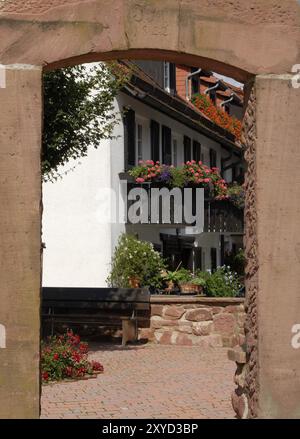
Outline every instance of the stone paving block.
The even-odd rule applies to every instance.
[[[71,418],[90,419],[94,418],[101,419],[105,418],[118,419],[146,418],[155,419],[170,418],[175,419],[234,418],[234,414],[231,404],[235,364],[227,359],[227,349],[208,347],[214,345],[218,345],[218,336],[212,334],[204,337],[191,336],[192,340],[204,339],[206,343],[198,346],[181,346],[175,345],[169,346],[152,344],[131,346],[124,349],[117,345],[95,345],[90,357],[103,363],[105,372],[93,380],[79,381],[72,383],[57,383],[53,385],[43,386],[42,395],[41,419],[64,419]],[[164,331],[160,337],[171,338],[173,332]],[[189,335],[177,332],[176,337]]]

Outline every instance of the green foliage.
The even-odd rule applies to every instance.
[[[236,207],[240,209],[244,209],[245,205],[245,191],[243,186],[238,184],[239,183],[233,183],[232,185],[228,187],[228,193],[229,199]]]
[[[239,275],[243,277],[245,273],[246,259],[244,251],[241,247],[237,253],[232,252],[225,255],[225,261],[224,259],[225,264],[230,266],[232,270],[234,270]]]
[[[193,276],[192,283],[195,285],[202,286],[202,287],[206,286],[206,279],[205,281],[204,277],[196,276],[194,278]]]
[[[86,156],[89,147],[98,147],[102,139],[112,138],[114,127],[120,119],[118,112],[114,111],[114,99],[122,86],[128,79],[128,73],[117,68],[115,63],[107,64],[100,63],[88,67],[84,65],[51,71],[44,74],[44,125],[42,151],[42,171],[44,180],[56,180],[60,175],[59,168],[71,160]]]
[[[178,284],[181,282],[188,282],[192,277],[191,273],[189,270],[182,268],[174,271],[167,271],[166,274],[163,275],[164,280],[168,281],[172,281],[176,284]]]
[[[192,274],[189,270],[184,268],[180,268],[177,272],[177,275],[178,283],[183,283],[190,282],[192,278]]]
[[[176,167],[170,167],[171,181],[171,187],[176,188],[174,187],[178,187],[180,188],[184,187],[187,183],[185,175],[180,168]]]
[[[216,271],[207,274],[206,283],[206,295],[214,297],[234,297],[238,295],[238,293],[242,286],[239,281],[237,273],[231,271],[229,266],[224,266],[222,267],[218,267]]]
[[[137,278],[140,282],[140,286],[152,286],[158,288],[160,288],[162,284],[162,277],[161,272],[166,268],[163,260],[159,253],[155,251],[152,244],[148,242],[138,240],[135,236],[124,234],[120,236],[120,238],[112,259],[112,267],[110,275],[107,280],[108,285],[113,287],[126,288],[130,287],[130,278]]]

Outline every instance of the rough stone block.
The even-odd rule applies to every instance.
[[[245,387],[246,382],[245,378],[246,374],[246,367],[243,365],[238,365],[238,367],[236,373],[234,377],[234,382],[238,387],[243,388]]]
[[[151,314],[152,316],[156,315],[158,316],[162,316],[164,306],[162,305],[153,304],[152,306],[151,304]]]
[[[185,334],[178,334],[175,341],[176,345],[185,346],[191,346],[195,343],[193,343],[193,339],[191,335]]]
[[[191,321],[197,322],[202,321],[208,321],[213,319],[212,311],[211,309],[203,308],[198,308],[200,309],[191,310],[186,312],[185,317],[186,320]]]
[[[232,394],[231,399],[233,408],[237,415],[239,419],[247,419],[248,417],[248,403],[247,398],[245,394],[237,390],[235,390]]]
[[[139,339],[146,339],[150,341],[152,341],[154,338],[154,329],[150,328],[140,328],[139,331]]]
[[[212,306],[212,311],[214,315],[217,314],[221,313],[225,308],[216,306],[214,306],[213,308]]]
[[[239,346],[239,337],[236,335],[232,335],[234,336],[222,336],[223,347],[234,348],[232,347]]]
[[[166,326],[167,327],[173,326],[175,327],[177,323],[176,320],[166,320],[159,316],[152,316],[150,320],[150,324],[152,329],[159,329]]]
[[[245,364],[246,362],[246,352],[240,347],[236,347],[233,349],[229,349],[228,352],[228,356],[229,360],[234,361],[237,363],[241,364]]]
[[[154,335],[155,341],[160,344],[164,344],[166,345],[171,344],[171,340],[172,336],[173,333],[170,331],[166,331],[162,332],[155,332]]]
[[[222,313],[214,316],[214,331],[219,334],[226,336],[234,335],[236,326],[236,320],[233,314],[227,313]]]
[[[193,333],[192,326],[188,324],[181,324],[181,323],[180,321],[178,327],[176,327],[176,330],[183,333],[191,334]]]
[[[229,305],[224,308],[224,312],[227,313],[234,313],[234,314],[239,312],[243,312],[244,310],[243,305],[237,304],[239,305]]]
[[[245,324],[246,316],[246,314],[244,313],[239,313],[237,316],[237,321],[239,326],[243,328]]]
[[[212,331],[213,325],[211,321],[203,321],[201,322],[197,322],[192,324],[192,331],[194,335],[199,336],[204,336],[209,335]]]
[[[170,306],[168,305],[163,308],[163,314],[162,312],[163,317],[165,317],[169,319],[175,319],[173,320],[179,319],[182,317],[185,311],[186,310],[182,307],[176,306]]]

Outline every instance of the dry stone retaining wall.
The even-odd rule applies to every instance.
[[[240,345],[244,342],[244,329],[245,315],[243,299],[235,298],[218,298],[170,296],[152,296],[151,301],[151,305],[150,328],[141,330],[141,337],[145,336],[154,342],[160,344],[188,345],[187,346],[197,345],[205,347],[232,347]]]

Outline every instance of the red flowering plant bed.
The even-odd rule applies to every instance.
[[[52,381],[57,381],[65,379],[76,379],[95,376],[97,373],[101,373],[104,371],[102,364],[96,361],[88,361],[88,344],[81,341],[79,336],[74,334],[72,331],[67,331],[67,333],[63,335],[48,337],[47,340],[42,342],[41,351],[41,365],[42,381],[45,383]]]
[[[205,95],[199,93],[193,96],[192,103],[203,113],[211,120],[221,127],[225,129],[231,133],[235,136],[236,140],[240,140],[241,136],[242,124],[240,120],[233,116],[231,116],[223,110],[215,106],[211,100],[209,96]]]
[[[167,166],[151,160],[144,161],[140,161],[138,166],[132,168],[129,172],[130,175],[135,178],[135,183],[161,183],[171,187],[176,187],[197,186],[208,190],[212,197],[218,200],[222,200],[228,198],[226,181],[221,176],[218,168],[214,167],[210,168],[202,163],[201,161],[197,162],[193,160],[185,162],[181,167]]]

